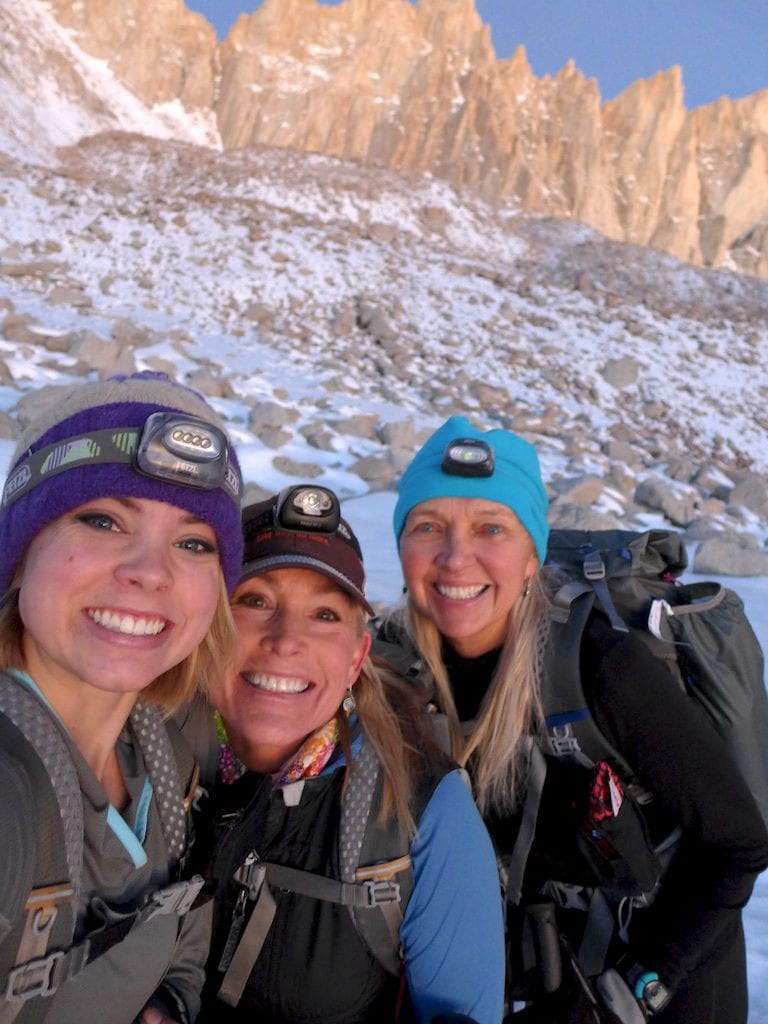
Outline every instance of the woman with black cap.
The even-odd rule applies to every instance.
[[[201,1021],[324,1022],[428,1021],[441,1014],[463,1014],[483,1024],[499,1024],[503,995],[503,936],[498,878],[491,843],[460,771],[425,744],[408,691],[369,660],[368,606],[361,550],[331,491],[300,485],[244,510],[245,555],[240,581],[231,602],[240,645],[233,665],[212,689],[220,733],[217,786],[213,787],[209,874],[218,883],[208,987]]]
[[[47,1020],[51,1024],[106,1020],[111,1024],[191,1022],[198,1012],[208,934],[207,922],[194,913],[183,916],[195,898],[194,885],[183,880],[189,803],[196,790],[193,756],[166,718],[214,672],[233,637],[226,590],[238,579],[242,546],[239,519],[241,483],[237,461],[218,417],[200,395],[160,374],[140,374],[65,388],[20,435],[0,508],[0,586],[5,595],[0,618],[0,860],[0,1022]]]
[[[536,931],[536,941],[525,944],[526,955],[548,949],[546,988],[555,989],[562,934],[552,933],[546,900],[557,892],[579,900],[572,882],[601,888],[581,853],[590,781],[607,793],[618,815],[625,795],[609,764],[599,778],[586,769],[540,753],[545,749],[541,686],[550,608],[542,574],[548,541],[547,500],[535,448],[507,430],[480,431],[464,417],[452,417],[431,436],[403,473],[393,523],[407,591],[407,603],[382,624],[375,650],[412,678],[449,730],[448,749],[470,771],[478,804],[501,853],[518,857],[516,841],[530,827],[531,846],[522,887],[536,914],[509,920],[510,951]],[[592,986],[616,1007],[625,999],[620,1021],[642,1020],[654,1013],[667,1024],[743,1024],[747,1015],[745,955],[741,910],[768,858],[768,840],[757,806],[730,760],[722,740],[662,665],[639,640],[616,632],[596,613],[588,624],[579,661],[591,715],[614,749],[622,754],[646,792],[652,793],[655,817],[663,835],[678,825],[683,833],[653,903],[621,921],[618,970],[585,980],[567,945],[561,958],[572,965],[573,990],[563,985],[540,1005],[542,1021],[613,1019],[608,1012],[596,1019]],[[594,899],[589,907],[611,914],[608,900]],[[532,781],[536,772],[547,770],[543,789]],[[578,928],[583,931],[587,914],[578,913]],[[528,931],[513,935],[519,919]],[[573,914],[557,917],[575,926]],[[525,799],[538,791],[541,804]],[[512,991],[519,978],[513,970]]]

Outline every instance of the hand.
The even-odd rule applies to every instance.
[[[140,1014],[137,1019],[136,1024],[178,1024],[175,1018],[168,1017],[161,1009],[153,1007],[146,1007]]]

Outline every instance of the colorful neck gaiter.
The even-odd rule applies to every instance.
[[[299,749],[274,776],[275,784],[280,786],[319,775],[330,759],[339,740],[338,718],[334,717],[305,740]],[[226,784],[231,784],[241,777],[247,770],[246,766],[237,758],[229,742],[225,724],[217,711],[214,717],[219,743],[218,767],[220,780]]]

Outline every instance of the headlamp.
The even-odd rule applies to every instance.
[[[338,499],[333,492],[326,488],[301,485],[285,488],[278,496],[274,516],[275,524],[285,529],[333,534],[338,529],[340,520],[340,507]]]
[[[136,452],[136,466],[144,474],[204,489],[212,489],[222,486],[226,478],[228,466],[228,440],[218,427],[194,417],[167,412],[158,412],[150,415],[144,424]]]
[[[471,438],[459,438],[452,441],[446,446],[440,467],[445,474],[468,477],[490,477],[494,471],[494,453],[492,447],[483,440]]]
[[[39,484],[66,470],[87,465],[128,464],[141,474],[185,486],[207,490],[222,488],[239,508],[242,486],[240,473],[229,456],[229,443],[225,433],[218,427],[197,417],[171,411],[150,414],[142,427],[106,428],[58,441],[33,453],[10,474],[3,490],[2,504],[5,508]]]

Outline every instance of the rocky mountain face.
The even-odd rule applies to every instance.
[[[649,246],[702,266],[726,267],[757,276],[768,277],[768,89],[733,102],[726,99],[686,112],[680,69],[675,67],[634,84],[613,101],[601,103],[596,83],[569,63],[556,76],[534,77],[521,46],[510,60],[498,60],[472,0],[352,0],[333,8],[309,0],[268,0],[251,16],[242,15],[221,46],[204,18],[187,10],[181,0],[48,0],[48,6],[86,52],[107,61],[120,82],[147,104],[182,103],[187,110],[214,116],[223,149],[274,145],[412,173],[428,172],[457,186],[473,188],[485,200],[512,199],[521,210],[583,221],[611,238]]]

